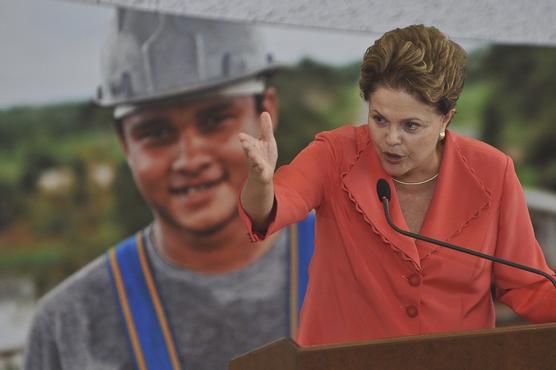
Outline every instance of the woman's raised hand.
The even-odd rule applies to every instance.
[[[243,133],[239,133],[239,139],[246,155],[249,166],[249,177],[251,181],[256,181],[265,184],[271,183],[276,165],[278,154],[277,145],[273,133],[273,127],[271,118],[269,112],[263,112],[260,117],[260,138],[255,138],[249,134]]]

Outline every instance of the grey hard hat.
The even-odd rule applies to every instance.
[[[120,8],[117,13],[101,56],[101,68],[102,82],[98,89],[97,100],[100,105],[109,106],[124,104],[134,104],[195,93],[235,83],[273,70],[280,66],[273,62],[271,55],[263,49],[261,36],[252,24],[202,19],[178,15],[174,15]]]

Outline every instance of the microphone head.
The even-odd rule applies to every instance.
[[[381,178],[377,182],[377,192],[379,200],[380,202],[384,198],[386,198],[389,202],[391,198],[391,192],[390,187],[387,181]]]

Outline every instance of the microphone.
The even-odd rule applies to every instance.
[[[546,272],[501,258],[482,253],[471,249],[465,248],[442,241],[434,239],[415,233],[401,229],[392,222],[390,213],[389,204],[391,197],[390,187],[387,181],[381,178],[377,183],[377,192],[379,200],[382,202],[386,219],[390,227],[394,229],[397,232],[409,237],[437,245],[488,260],[505,265],[540,275],[549,280],[554,286],[556,289],[556,279]]]

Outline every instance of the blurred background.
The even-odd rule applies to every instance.
[[[150,222],[149,212],[136,191],[112,129],[111,111],[96,106],[92,100],[99,78],[99,53],[113,9],[72,3],[40,0],[11,1],[0,0],[0,42],[2,46],[0,67],[0,369],[19,369],[20,354],[36,300],[60,281],[124,237]],[[493,44],[467,39],[456,39],[469,53],[468,77],[451,130],[483,140],[501,149],[514,159],[519,177],[525,188],[536,232],[552,267],[556,267],[556,141],[556,47]],[[359,95],[357,86],[359,62],[364,50],[380,35],[272,26],[263,26],[261,31],[276,59],[291,66],[272,80],[281,102],[278,136],[281,163],[287,162],[320,131],[351,123],[363,123],[366,119],[366,107]],[[499,325],[519,322],[512,314],[499,306]]]

